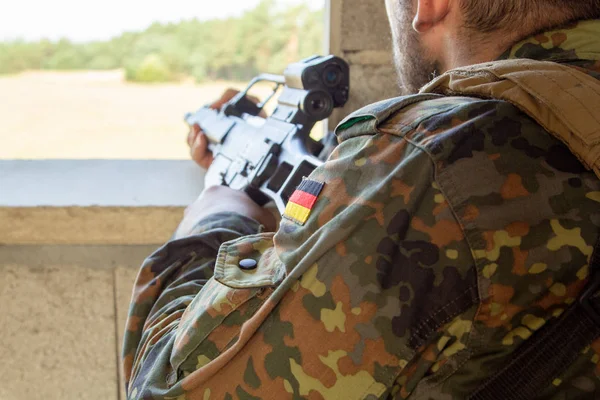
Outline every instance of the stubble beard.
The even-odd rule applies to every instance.
[[[396,26],[392,28],[393,32],[394,60],[397,76],[397,81],[402,95],[406,95],[418,93],[419,89],[426,84],[437,75],[437,70],[436,63],[428,60],[426,57],[426,51],[421,43],[417,32],[412,29],[412,18],[413,14],[410,9],[412,7],[408,6],[397,18],[395,22]]]

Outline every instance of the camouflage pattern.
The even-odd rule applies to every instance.
[[[144,263],[134,291],[124,346],[124,361],[129,399],[463,399],[500,368],[516,348],[575,300],[589,276],[588,262],[600,229],[600,179],[583,167],[564,145],[508,102],[462,97],[419,95],[380,103],[358,113],[337,129],[339,144],[328,161],[310,177],[326,184],[305,226],[284,219],[278,233],[262,233],[259,224],[234,213],[216,215],[201,221],[191,236],[168,243]],[[600,21],[592,21],[539,35],[513,47],[505,56],[556,60],[595,75],[600,74]],[[600,340],[582,352],[578,360],[539,397],[547,399],[600,398]],[[250,258],[259,262],[256,270],[244,271],[238,267],[239,260]]]

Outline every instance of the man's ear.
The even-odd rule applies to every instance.
[[[448,13],[449,13],[451,0],[417,0],[417,11],[413,23],[413,29],[419,33],[423,33],[429,30],[445,18]]]

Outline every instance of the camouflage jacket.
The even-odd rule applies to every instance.
[[[352,116],[336,130],[340,143],[327,162],[313,173],[300,198],[309,215],[284,219],[278,233],[263,233],[257,223],[234,213],[216,215],[201,221],[191,236],[166,244],[145,262],[136,281],[124,344],[124,367],[130,399],[463,399],[503,366],[510,355],[538,329],[574,302],[589,276],[588,264],[600,228],[600,180],[579,161],[564,144],[516,106],[504,100],[422,94],[377,104]],[[533,37],[514,46],[502,58],[526,58],[559,62],[600,79],[600,21],[590,21]],[[600,398],[600,341],[596,341],[539,397],[545,399]]]

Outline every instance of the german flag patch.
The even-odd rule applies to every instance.
[[[292,195],[286,207],[283,217],[293,221],[301,225],[304,225],[308,219],[313,208],[325,184],[323,183],[305,178]]]

